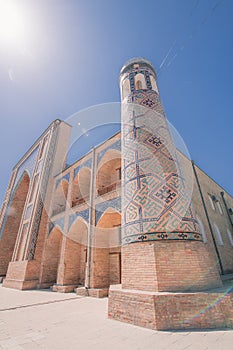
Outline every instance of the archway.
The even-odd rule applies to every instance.
[[[80,285],[84,286],[85,282],[85,276],[87,257],[87,233],[88,229],[87,224],[81,217],[78,217],[71,227],[66,238],[62,258],[60,262],[60,266],[62,273],[58,273],[58,283],[64,285]]]
[[[52,209],[53,207],[52,214],[52,215],[56,215],[64,211],[65,211],[66,207],[67,196],[68,192],[68,188],[69,184],[67,180],[66,179],[62,179],[64,180],[61,180],[55,191],[53,199],[53,204]]]
[[[46,241],[44,250],[42,266],[42,271],[40,279],[40,286],[45,288],[51,286],[57,282],[57,278],[59,263],[60,262],[61,250],[62,240],[63,236],[61,231],[56,225],[51,232],[49,236]]]
[[[94,258],[94,288],[104,288],[108,287],[112,284],[117,284],[121,283],[121,214],[113,208],[108,208],[103,214],[97,224],[95,229],[93,254]]]
[[[96,182],[97,190],[97,194],[100,196],[112,191],[116,190],[117,186],[120,185],[121,177],[121,155],[119,151],[115,150],[110,150],[105,154],[100,163],[98,168],[97,175],[97,184]]]
[[[75,177],[73,181],[72,198],[72,206],[80,205],[80,204],[84,203],[89,199],[90,191],[90,184],[91,172],[89,168],[85,167],[83,167],[78,173]]]
[[[30,179],[28,173],[25,171],[22,175],[13,193],[6,213],[6,217],[5,222],[3,222],[4,227],[3,228],[3,233],[0,239],[0,276],[5,276],[7,272],[8,265],[12,258],[16,241],[16,240],[20,225],[25,204],[29,189],[30,183]]]

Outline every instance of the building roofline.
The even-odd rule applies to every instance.
[[[96,145],[91,147],[91,149],[80,158],[76,160],[76,161],[69,165],[64,169],[55,175],[54,178],[58,176],[62,173],[65,172],[65,171],[73,166],[74,166],[74,164],[80,161],[85,157],[91,153],[91,151],[94,147],[95,149],[97,148],[104,144],[106,142],[110,140],[116,136],[117,135],[121,133],[121,131],[119,131],[115,133],[111,136],[105,140]]]
[[[32,153],[37,144],[49,130],[54,124],[59,122],[59,124],[64,123],[70,126],[68,123],[60,119],[55,119],[54,121],[50,123],[50,124],[43,132],[35,141],[32,145],[24,154],[13,167],[12,170],[13,171],[18,167],[20,166],[30,153]]]
[[[194,160],[191,160],[195,167],[196,167],[202,172],[217,185],[227,194],[233,199],[233,196],[222,186],[215,180],[209,175],[206,172],[206,171],[201,168],[200,167]]]

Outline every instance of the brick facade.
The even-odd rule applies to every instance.
[[[102,297],[107,295],[110,285],[109,316],[121,320],[152,328],[161,329],[203,326],[210,327],[232,324],[232,318],[227,314],[232,296],[228,295],[208,311],[209,321],[206,315],[200,315],[189,323],[182,320],[188,320],[197,308],[207,308],[218,294],[203,291],[222,286],[220,274],[233,273],[233,216],[228,209],[233,207],[233,198],[213,180],[180,152],[177,153],[184,172],[192,175],[192,205],[187,211],[187,216],[177,231],[158,232],[147,224],[148,219],[144,210],[142,218],[147,231],[137,233],[138,226],[131,219],[129,232],[130,244],[121,241],[126,237],[122,232],[122,215],[134,215],[134,210],[127,211],[122,205],[125,193],[122,189],[122,136],[120,131],[70,166],[65,165],[69,142],[70,126],[60,121],[55,121],[35,143],[13,170],[12,179],[7,190],[0,216],[0,276],[4,277],[3,286],[20,289],[49,288],[59,292],[68,292],[76,290],[78,294]],[[162,106],[157,100],[155,108],[150,94],[149,100],[143,98],[143,103],[164,114]],[[147,204],[152,213],[150,219],[155,220],[155,202]],[[157,89],[150,77],[146,76],[147,88]],[[141,74],[136,86],[140,87],[144,84]],[[150,144],[161,146],[156,138],[151,141]],[[162,198],[159,188],[155,194],[158,200]],[[145,186],[146,196],[150,192]],[[221,310],[225,310],[221,321]],[[43,207],[39,204],[43,197]],[[178,204],[172,208],[178,210]],[[187,305],[191,305],[190,314]],[[163,158],[158,158],[161,165]],[[144,177],[143,171],[139,176]],[[142,92],[146,94],[146,88]]]

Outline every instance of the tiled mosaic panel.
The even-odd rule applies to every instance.
[[[92,158],[89,158],[89,159],[82,163],[76,168],[74,170],[74,177],[76,177],[76,176],[81,169],[85,167],[89,168],[90,170],[92,163]]]
[[[98,165],[105,154],[106,154],[108,150],[116,150],[121,151],[121,141],[120,139],[118,140],[112,144],[105,148],[101,151],[98,154],[97,159],[97,163]]]
[[[103,214],[108,208],[112,208],[121,213],[121,197],[116,197],[118,198],[111,199],[100,203],[96,205],[95,210],[95,224],[97,225],[100,219]]]
[[[14,189],[21,177],[24,172],[27,171],[30,177],[30,179],[32,179],[33,173],[34,171],[37,158],[39,147],[37,147],[33,152],[21,165],[18,170],[15,180],[13,188]]]
[[[136,91],[129,96],[128,103],[122,105],[122,152],[124,161],[123,174],[123,197],[122,201],[123,239],[123,244],[141,241],[169,239],[176,240],[201,240],[198,225],[193,216],[190,204],[190,197],[183,174],[176,155],[176,151],[164,114],[163,108],[160,101],[159,96],[155,91]]]
[[[61,178],[56,181],[56,187],[55,185],[56,189],[63,180],[64,180],[68,182],[69,182],[70,176],[69,172],[68,174],[67,174]]]
[[[10,198],[4,217],[3,222],[0,229],[0,240],[1,238],[4,230],[8,215],[9,209],[11,205],[14,198],[14,196],[23,178],[25,172],[26,170],[29,176],[31,180],[32,179],[36,163],[39,147],[37,147],[26,160],[22,163],[18,169],[16,177],[14,181],[14,182],[10,196]]]
[[[64,224],[65,220],[64,217],[62,217],[55,221],[50,223],[49,228],[49,236],[50,234],[54,228],[54,227],[58,227],[62,232],[64,229]]]
[[[70,229],[73,224],[78,218],[79,217],[83,218],[86,222],[87,224],[89,221],[89,210],[90,212],[89,208],[84,210],[83,211],[72,214],[69,217],[69,223],[68,230],[70,230]]]

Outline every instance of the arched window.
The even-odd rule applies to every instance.
[[[139,73],[135,75],[135,86],[136,90],[147,89],[145,78],[145,76],[141,73]]]
[[[223,213],[221,205],[219,201],[217,201],[217,206],[220,214],[223,215]]]
[[[214,227],[216,235],[217,240],[219,245],[223,245],[223,242],[221,234],[219,229],[217,225],[215,224],[217,223],[214,223]]]
[[[215,206],[211,195],[208,195],[209,201],[212,209],[215,210]]]
[[[150,76],[151,83],[152,89],[152,90],[156,91],[158,94],[158,89],[157,84],[154,77],[151,75]]]
[[[123,99],[129,95],[131,91],[130,90],[130,84],[129,79],[125,79],[122,86],[122,97]]]
[[[231,232],[227,227],[227,233],[231,246],[233,246],[233,237]]]
[[[142,83],[139,79],[136,83],[136,90],[138,90],[142,89]]]
[[[200,229],[200,232],[202,236],[204,244],[205,243],[207,243],[207,238],[203,223],[202,222],[198,216],[197,219]]]

